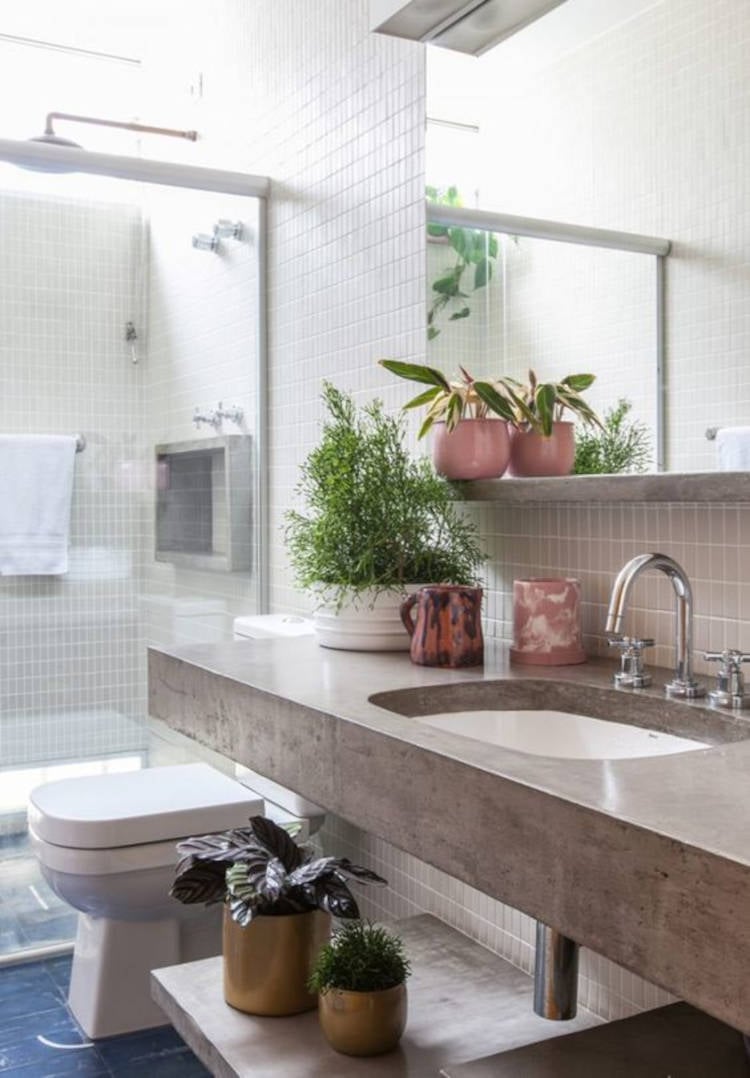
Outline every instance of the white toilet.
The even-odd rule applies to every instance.
[[[99,1038],[164,1024],[165,1014],[150,1000],[150,970],[221,953],[221,906],[182,905],[169,896],[177,860],[176,843],[181,839],[247,825],[250,816],[263,813],[280,823],[299,823],[298,841],[303,841],[320,829],[325,810],[247,768],[236,765],[237,782],[204,762],[50,782],[33,789],[29,799],[29,836],[44,875],[55,893],[79,912],[69,996],[70,1008],[88,1037]],[[312,633],[311,623],[292,616],[268,615],[235,619],[235,635],[253,639]]]
[[[80,912],[69,994],[70,1009],[88,1036],[96,1038],[164,1024],[164,1014],[150,999],[149,970],[221,953],[220,907],[186,906],[169,897],[177,856],[175,843],[183,838],[247,825],[249,816],[264,813],[264,802],[255,792],[203,763],[50,782],[31,791],[29,809],[29,832],[35,854],[53,891]]]

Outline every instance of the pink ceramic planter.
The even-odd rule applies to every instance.
[[[447,432],[444,421],[434,424],[433,461],[436,471],[448,479],[457,480],[474,480],[500,477],[506,470],[510,456],[510,438],[506,422],[499,419],[462,419],[451,433]]]
[[[509,476],[520,477],[564,476],[570,474],[574,465],[575,455],[574,423],[566,421],[558,421],[553,424],[552,433],[547,437],[535,431],[514,429],[511,436]]]
[[[513,645],[509,652],[513,661],[533,665],[564,665],[584,662],[586,658],[582,643],[580,608],[580,582],[572,578],[532,578],[513,581]]]

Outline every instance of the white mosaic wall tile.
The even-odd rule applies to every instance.
[[[155,445],[192,441],[196,444],[219,435],[248,434],[251,438],[246,482],[250,482],[256,424],[255,371],[258,360],[258,203],[255,199],[167,188],[147,193],[150,228],[150,268],[147,360],[144,366],[144,579],[142,605],[147,642],[161,644],[209,641],[230,638],[233,617],[257,612],[257,569],[231,573],[201,570],[154,559]],[[210,234],[219,218],[243,223],[241,239],[223,238],[216,252],[194,249],[190,243],[194,233]],[[196,406],[208,413],[221,403],[243,409],[241,424],[225,419],[218,428],[192,422]],[[227,529],[225,493],[213,482],[213,535],[220,548],[220,534]]]
[[[61,577],[0,577],[0,767],[3,762],[3,728],[7,734],[8,762],[23,762],[119,750],[143,741],[145,677],[136,599],[137,560],[134,555],[140,527],[136,469],[140,370],[132,366],[124,337],[125,321],[139,319],[134,270],[141,257],[143,236],[140,210],[134,206],[34,195],[7,190],[0,194],[0,378],[0,430],[11,433],[84,433],[87,450],[77,456],[71,524],[70,573]]]
[[[674,471],[716,468],[716,446],[704,438],[706,427],[749,423],[750,417],[750,305],[747,301],[747,280],[750,261],[747,186],[750,146],[747,121],[750,93],[747,53],[750,36],[750,6],[743,0],[662,0],[615,29],[574,50],[549,67],[503,82],[502,47],[481,60],[494,74],[479,123],[488,149],[480,185],[482,205],[514,213],[662,236],[674,241],[667,269],[667,333],[668,467]],[[585,299],[578,307],[582,320],[588,315]]]

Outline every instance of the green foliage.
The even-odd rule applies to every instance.
[[[427,336],[430,341],[439,335],[440,330],[435,324],[439,314],[449,310],[448,321],[460,321],[470,316],[471,310],[468,302],[474,292],[485,287],[492,278],[493,264],[497,257],[499,249],[497,235],[480,230],[428,223],[427,232],[429,237],[446,239],[455,256],[455,263],[441,271],[441,275],[432,283],[433,298],[427,315]],[[460,207],[462,203],[458,190],[453,186],[444,191],[428,186],[426,190],[427,199],[437,204]]]
[[[386,930],[369,922],[351,921],[342,927],[320,952],[307,985],[312,992],[323,993],[331,989],[366,992],[389,989],[404,982],[411,973],[409,961],[405,955],[403,941]]]
[[[524,384],[510,377],[503,377],[497,383],[514,403],[514,424],[523,429],[532,429],[546,436],[551,435],[553,422],[561,420],[566,410],[576,413],[587,424],[602,427],[601,422],[596,414],[582,398],[581,393],[591,386],[595,380],[595,374],[574,374],[566,376],[558,383],[539,383],[535,371],[529,370],[528,383]]]
[[[585,429],[576,433],[576,451],[574,474],[642,473],[648,470],[652,460],[651,438],[648,429],[642,422],[626,419],[633,406],[627,399],[620,399],[615,406],[604,413],[602,430]]]
[[[392,373],[404,379],[433,386],[402,406],[404,411],[429,404],[426,417],[419,431],[419,438],[423,438],[435,421],[444,421],[449,432],[453,431],[462,418],[486,418],[490,410],[503,419],[512,421],[514,417],[512,405],[501,389],[488,382],[477,381],[461,366],[461,381],[449,381],[441,372],[428,366],[392,360],[380,360],[379,364]]]
[[[396,589],[416,582],[475,584],[478,566],[484,559],[476,526],[459,512],[456,490],[435,474],[427,460],[412,458],[403,445],[403,418],[387,416],[379,400],[358,410],[349,396],[324,382],[323,397],[330,419],[324,424],[319,445],[313,449],[302,466],[298,491],[306,503],[307,513],[292,511],[286,515],[286,543],[298,584],[307,590],[323,584],[340,604],[350,591]]]
[[[359,917],[358,906],[349,888],[349,881],[385,884],[385,880],[369,870],[352,864],[347,859],[330,857],[314,858],[311,851],[297,845],[287,830],[264,816],[250,818],[250,827],[234,829],[221,833],[187,839],[176,845],[180,856],[171,895],[185,904],[227,902],[233,919],[245,927],[259,914],[266,916],[284,915],[322,909],[339,918],[350,919]]]

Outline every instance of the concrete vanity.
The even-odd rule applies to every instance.
[[[530,914],[741,1030],[750,1025],[750,723],[703,706],[663,700],[659,689],[618,693],[608,685],[613,663],[599,662],[551,670],[510,668],[503,648],[491,651],[482,670],[448,671],[413,667],[406,654],[363,654],[322,650],[313,639],[244,641],[149,652],[150,711],[175,729],[293,789],[335,813],[492,896]],[[644,759],[602,760],[551,759],[487,745],[416,721],[413,716],[502,706],[570,711],[641,725],[709,742],[707,749]]]

